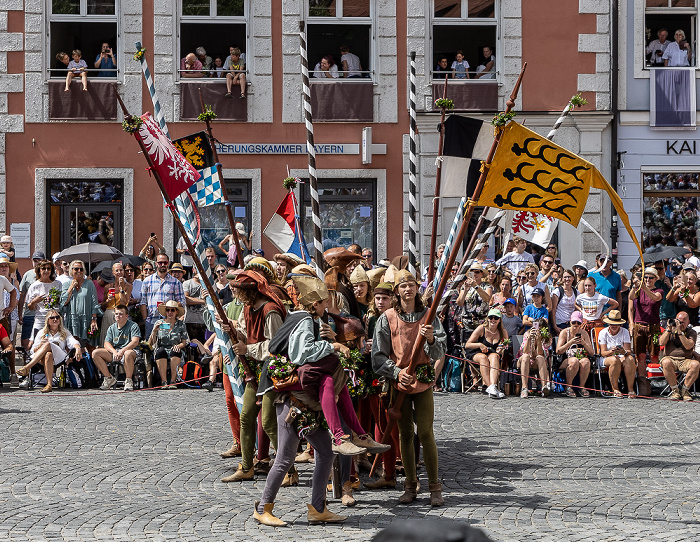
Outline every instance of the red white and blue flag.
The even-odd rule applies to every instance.
[[[295,254],[310,264],[310,257],[303,234],[298,215],[296,211],[295,198],[293,192],[288,192],[287,194],[264,230],[263,233],[277,249],[283,252]]]

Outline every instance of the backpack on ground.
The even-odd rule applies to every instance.
[[[442,385],[443,389],[448,392],[462,392],[462,368],[460,360],[447,356],[445,362],[441,375]]]
[[[194,361],[186,361],[182,368],[182,380],[185,385],[189,387],[200,387],[208,379],[208,375],[203,375],[202,366],[198,363]]]
[[[101,384],[101,380],[100,375],[89,353],[86,351],[80,359],[74,361],[69,365],[79,376],[82,381],[82,388],[98,388]],[[71,370],[67,374],[70,380]]]

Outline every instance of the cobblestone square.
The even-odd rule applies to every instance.
[[[3,430],[0,461],[0,540],[119,540],[124,541],[269,540],[368,540],[382,527],[411,518],[437,517],[468,522],[498,541],[545,540],[673,541],[698,539],[700,512],[697,496],[700,423],[697,405],[658,400],[533,398],[493,401],[482,395],[437,394],[435,427],[446,505],[431,510],[425,489],[411,506],[397,506],[398,491],[357,491],[358,506],[343,510],[338,500],[329,502],[331,510],[351,516],[343,526],[307,526],[305,502],[309,502],[312,465],[301,465],[301,486],[281,490],[274,511],[292,527],[277,530],[257,525],[251,516],[253,503],[261,494],[265,478],[242,484],[222,484],[219,479],[237,465],[236,459],[221,459],[217,453],[231,445],[222,390],[212,393],[196,390],[99,393],[55,392],[49,396],[5,390],[0,393],[0,425]],[[421,471],[421,484],[428,486]]]

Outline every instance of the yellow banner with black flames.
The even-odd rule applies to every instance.
[[[591,187],[606,190],[620,218],[638,249],[641,257],[641,248],[619,197],[594,165],[573,153],[515,122],[511,121],[504,129],[477,204],[504,209],[522,210],[558,218],[576,227],[581,219]]]

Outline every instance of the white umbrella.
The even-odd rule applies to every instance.
[[[58,254],[57,258],[63,260],[70,261],[76,259],[84,261],[90,264],[101,261],[112,261],[124,256],[121,252],[115,248],[104,244],[89,242],[71,246]]]

